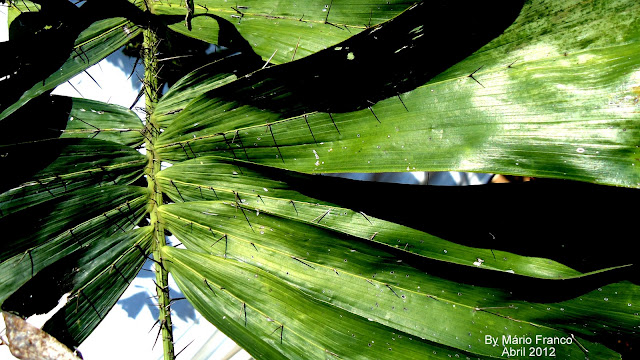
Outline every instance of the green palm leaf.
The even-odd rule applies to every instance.
[[[378,195],[395,188],[325,179],[317,173],[349,172],[461,170],[568,179],[633,188],[639,186],[637,143],[640,4],[626,0],[595,3],[549,0],[411,4],[403,2],[372,4],[359,1],[297,4],[262,1],[228,4],[169,1],[127,4],[126,19],[86,8],[93,17],[68,40],[59,64],[20,84],[10,101],[4,102],[0,135],[0,167],[6,169],[0,183],[0,226],[7,231],[6,248],[0,254],[0,301],[3,309],[25,316],[49,310],[65,292],[71,299],[45,326],[45,330],[72,347],[82,342],[110,310],[150,253],[154,257],[165,357],[173,358],[167,278],[169,271],[195,308],[257,358],[481,358],[526,357],[503,339],[555,338],[566,343],[549,346],[543,356],[561,358],[620,358],[618,341],[637,339],[639,295],[636,267],[623,256],[604,259],[559,256],[550,239],[531,249],[515,236],[510,244],[474,235],[461,239],[405,219],[420,213],[409,206],[426,204],[406,193],[395,203]],[[141,123],[130,110],[89,100],[39,96],[108,54],[138,32],[129,21],[147,27],[143,47],[148,117]],[[227,57],[197,69],[178,81],[157,103],[157,27],[163,27],[231,49]],[[63,26],[67,17],[43,16],[40,24],[27,19],[52,9],[11,17],[18,38],[36,29],[47,34],[52,19]],[[360,186],[371,191],[376,212],[342,197]],[[243,76],[241,71],[256,67],[251,49],[274,65]],[[586,230],[569,234],[571,244],[602,239]],[[165,230],[176,236],[186,249],[165,246]],[[84,62],[68,52],[79,49],[90,55]],[[635,190],[624,189],[615,196],[635,195]],[[440,200],[452,192],[435,188]],[[483,193],[485,188],[473,188],[466,194]],[[524,229],[546,224],[525,224]]]
[[[159,213],[165,225],[187,248],[204,255],[181,254],[167,248],[171,271],[189,298],[208,319],[247,348],[261,354],[269,346],[279,347],[270,329],[287,323],[293,334],[287,339],[294,344],[283,345],[280,351],[289,357],[306,346],[350,359],[368,348],[356,349],[367,344],[343,334],[334,334],[336,339],[310,339],[302,329],[321,325],[336,312],[332,323],[346,317],[359,320],[360,324],[333,325],[333,329],[360,328],[355,334],[379,334],[394,328],[400,336],[429,340],[412,350],[399,342],[383,343],[399,352],[388,355],[416,357],[412,352],[450,354],[451,349],[461,349],[465,355],[499,357],[503,349],[484,344],[484,334],[526,337],[569,337],[573,334],[592,338],[594,332],[606,337],[628,329],[638,319],[629,305],[637,299],[638,287],[630,283],[618,283],[596,292],[589,277],[550,260],[527,257],[501,251],[465,247],[421,232],[305,196],[286,183],[315,183],[312,177],[260,167],[248,167],[238,161],[201,157],[169,168],[158,174],[163,188],[176,203],[160,207]],[[553,305],[538,301],[527,302],[533,295],[521,295],[527,286],[553,288],[556,296]],[[577,339],[574,347],[562,347],[559,358],[583,354],[578,342],[592,352],[604,351],[603,356],[613,356],[599,346]],[[482,279],[502,284],[503,289],[461,285],[451,274],[465,272],[467,279]],[[265,294],[270,300],[259,301],[263,307],[252,307],[248,295],[274,288],[273,282],[280,284],[279,294]],[[614,292],[626,295],[611,302],[611,313],[601,317],[594,308]],[[255,318],[246,322],[257,326],[252,330],[234,328],[243,325],[244,308]],[[537,278],[565,278],[564,291],[552,280],[527,280],[518,275]],[[517,280],[487,273],[488,269],[514,273]],[[269,345],[253,341],[256,331],[262,331]],[[324,309],[316,316],[302,310],[305,306]],[[503,290],[520,281],[519,295]],[[278,321],[274,311],[290,308],[285,317]],[[567,325],[568,319],[589,321],[583,326]],[[579,299],[568,288],[588,289]],[[265,283],[254,279],[269,276]],[[603,332],[602,323],[612,327]],[[554,307],[552,315],[544,308]],[[259,322],[255,317],[268,319]],[[215,275],[210,271],[224,271]]]
[[[128,42],[131,38],[140,33],[140,29],[134,26],[130,21],[123,18],[114,18],[97,21],[83,31],[79,33],[72,45],[67,50],[61,47],[57,48],[61,62],[56,69],[56,59],[49,59],[46,67],[30,70],[27,66],[3,80],[3,94],[9,90],[15,94],[20,96],[12,102],[2,101],[1,121],[33,98],[52,90],[57,86],[69,80],[77,74],[85,70],[110,54]],[[11,41],[3,44],[4,51],[10,52],[22,44]],[[51,73],[39,73],[46,70],[51,67]],[[24,92],[20,95],[16,88]],[[15,59],[19,62],[26,60],[20,59]]]
[[[214,44],[225,46],[234,45],[243,41],[233,34],[237,31],[248,43],[250,47],[266,60],[278,64],[302,58],[342,41],[367,28],[378,24],[396,16],[414,4],[412,1],[340,1],[311,1],[299,2],[247,1],[243,3],[232,4],[209,0],[193,3],[193,16],[188,20],[184,1],[172,0],[168,1],[145,3],[139,7],[150,6],[151,12],[165,18],[171,30]]]
[[[2,124],[12,133],[25,132],[27,137],[7,137],[0,146],[3,156],[0,163],[4,169],[15,169],[3,175],[0,199],[0,225],[5,229],[6,246],[0,256],[0,297],[3,309],[27,316],[48,311],[64,293],[69,293],[68,304],[45,325],[45,330],[70,346],[77,346],[89,335],[115,303],[141,267],[150,248],[151,227],[136,228],[146,212],[148,197],[146,189],[132,184],[141,176],[146,164],[146,158],[133,148],[141,143],[145,134],[138,118],[133,112],[118,106],[80,99],[55,98],[51,103],[35,100],[7,118]],[[23,114],[52,111],[66,117],[66,124],[59,129],[30,133],[24,129],[31,124]]]
[[[594,30],[618,16],[618,8],[615,2],[593,12],[573,5],[573,11],[584,13],[582,17],[568,18],[563,26],[550,28],[547,14],[556,13],[536,3],[528,4],[519,19],[502,35],[473,55],[423,85],[413,89],[415,79],[432,77],[431,68],[424,69],[420,55],[432,47],[424,35],[429,33],[422,22],[424,5],[410,10],[388,24],[364,32],[332,48],[296,62],[264,70],[200,96],[185,108],[159,139],[158,149],[166,160],[180,161],[193,156],[182,150],[188,145],[195,154],[226,156],[309,173],[340,172],[452,170],[563,178],[637,188],[636,107],[638,80],[637,26],[620,27],[607,32]],[[392,66],[389,72],[370,77],[381,61],[408,67]],[[582,31],[591,41],[578,41],[573,34]],[[367,53],[375,36],[376,54]],[[623,40],[611,43],[612,36]]]

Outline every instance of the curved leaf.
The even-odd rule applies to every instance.
[[[0,220],[0,225],[6,229],[6,241],[7,249],[0,254],[0,272],[2,279],[0,287],[0,301],[4,301],[21,286],[50,265],[69,255],[76,256],[92,242],[99,241],[119,231],[125,233],[127,228],[132,230],[143,214],[145,209],[147,198],[146,189],[130,186],[113,186],[102,188],[80,189],[69,193],[60,195],[47,201],[4,216]],[[10,306],[3,302],[3,309],[9,310]],[[37,306],[47,306],[45,303]],[[40,292],[45,290],[36,288]],[[42,276],[52,275],[46,273]]]
[[[535,1],[527,4],[514,24],[502,35],[470,57],[438,76],[431,69],[424,70],[421,54],[432,48],[427,25],[419,14],[423,7],[418,6],[384,25],[364,32],[341,44],[297,62],[267,69],[210,92],[193,101],[159,139],[160,154],[172,162],[190,157],[182,149],[188,147],[194,154],[232,157],[308,173],[435,170],[454,170],[562,178],[636,188],[640,182],[637,164],[637,89],[640,85],[640,58],[636,50],[640,35],[637,25],[615,27],[607,31],[600,30],[623,16],[631,25],[640,22],[637,2],[615,1],[596,8],[578,1],[549,3]],[[378,67],[382,58],[388,62],[384,69]],[[376,54],[367,52],[375,44]],[[433,78],[422,86],[418,81]]]
[[[243,60],[242,56],[232,55],[230,56],[199,68],[188,74],[177,82],[165,93],[156,106],[152,117],[161,127],[166,128],[192,100],[211,90],[237,79],[234,70],[237,69],[237,62]]]
[[[565,358],[586,356],[582,346],[588,350],[590,356],[613,358],[618,357],[605,347],[552,328],[496,314],[490,310],[463,304],[416,291],[409,292],[380,283],[369,283],[360,277],[360,286],[343,279],[350,273],[336,275],[332,269],[312,268],[295,261],[281,262],[281,267],[266,271],[237,260],[166,247],[162,250],[169,260],[169,268],[181,288],[200,312],[222,330],[231,333],[237,341],[259,358],[266,358],[266,352],[274,348],[288,358],[324,358],[328,355],[343,358],[414,358],[427,355],[434,358],[453,356],[502,357],[504,348],[485,344],[485,334],[500,338],[502,334],[526,338],[539,336],[574,339],[573,345],[556,346],[556,356]],[[340,306],[340,297],[355,296],[358,304],[369,298],[373,300],[367,313],[360,314],[352,309]],[[310,291],[308,286],[318,286],[322,293]],[[437,343],[451,344],[461,350],[455,350]],[[397,328],[384,326],[380,323],[393,323]],[[411,313],[420,311],[421,317]],[[520,308],[519,315],[526,311]],[[407,321],[409,326],[401,325]]]
[[[170,206],[160,212],[169,211],[172,217],[167,219],[171,233],[182,234],[181,227],[200,226],[199,233],[211,242],[223,235],[244,238],[255,238],[258,226],[274,228],[286,223],[290,232],[301,234],[313,243],[320,243],[326,238],[360,239],[371,242],[370,246],[384,245],[401,251],[431,259],[473,267],[478,266],[479,258],[483,268],[542,278],[562,278],[579,277],[581,273],[559,263],[547,259],[527,257],[497,250],[474,248],[454,243],[411,228],[377,218],[367,214],[306,196],[287,184],[291,180],[311,183],[314,179],[309,175],[275,173],[264,167],[247,168],[240,163],[219,158],[202,157],[165,169],[157,175],[164,193],[177,203],[183,203]],[[290,256],[302,256],[302,249]],[[280,240],[284,235],[272,235]],[[208,213],[216,213],[212,218]]]
[[[144,136],[145,126],[141,122],[139,117],[132,111],[123,107],[111,104],[106,104],[97,101],[75,98],[73,100],[73,107],[69,115],[69,121],[67,127],[62,133],[62,137],[87,138],[91,138],[109,141],[131,147],[141,145],[144,140]]]
[[[157,15],[163,15],[172,30],[211,43],[226,46],[231,42],[236,40],[232,33],[237,31],[262,58],[276,64],[284,63],[307,56],[346,39],[366,28],[374,26],[399,14],[415,3],[401,0],[385,1],[337,0],[327,1],[279,2],[256,0],[236,4],[222,3],[211,0],[199,1],[194,4],[192,19],[187,20],[187,11],[182,0],[170,0],[161,2],[153,2],[144,6],[150,6],[153,13]]]
[[[468,247],[308,196],[314,187],[328,185],[311,176],[282,171],[222,158],[200,157],[165,169],[156,176],[164,193],[177,203],[159,207],[159,215],[166,229],[176,236],[189,250],[201,253],[214,260],[184,255],[192,261],[180,260],[180,266],[172,262],[179,276],[185,277],[179,284],[190,299],[211,320],[256,354],[269,350],[269,335],[255,340],[255,329],[249,336],[228,321],[219,321],[220,316],[231,317],[238,305],[231,305],[206,292],[208,286],[215,294],[218,286],[245,307],[258,306],[239,294],[244,286],[252,287],[252,276],[231,280],[227,274],[219,276],[235,283],[233,288],[193,267],[200,266],[210,271],[235,272],[240,265],[244,270],[265,273],[315,300],[397,331],[404,336],[414,336],[432,342],[422,350],[440,352],[449,347],[464,350],[476,356],[501,356],[504,348],[494,349],[484,343],[484,336],[522,336],[526,338],[562,336],[575,340],[576,349],[556,349],[581,354],[580,344],[589,347],[589,351],[609,351],[596,344],[584,345],[586,341],[606,341],[611,348],[617,336],[632,337],[634,325],[638,320],[635,304],[640,293],[638,286],[628,282],[615,283],[629,274],[613,271],[595,271],[589,274],[582,274],[552,260],[527,257],[503,251]],[[335,348],[319,345],[343,358],[354,344],[334,339]],[[605,315],[599,310],[603,301],[600,295],[611,296],[613,292],[621,294],[608,304],[610,309]],[[285,300],[296,296],[287,293],[273,306],[296,306]],[[296,349],[286,349],[285,356],[295,358]],[[291,314],[282,324],[290,324],[297,315]],[[277,321],[266,309],[260,313]],[[314,327],[308,320],[301,328]]]
[[[82,31],[78,30],[75,37],[74,22],[63,23],[62,34],[54,33],[49,35],[47,31],[52,28],[51,24],[44,25],[44,34],[48,34],[50,39],[44,36],[38,40],[45,46],[52,47],[57,51],[51,58],[47,58],[22,43],[23,39],[15,39],[2,44],[3,51],[15,56],[13,67],[18,66],[14,73],[8,74],[1,79],[2,93],[5,98],[2,103],[2,113],[0,113],[0,120],[4,119],[30,100],[47,92],[98,62],[119,48],[141,31],[128,20],[123,18],[111,18],[95,22]],[[66,49],[65,40],[69,40],[73,43]],[[40,29],[29,29],[38,34]],[[39,64],[46,58],[47,64]],[[24,51],[19,49],[29,49]]]
[[[142,267],[146,259],[143,253],[148,253],[151,246],[152,230],[149,226],[133,230],[125,234],[118,233],[92,245],[77,261],[78,268],[85,271],[75,273],[72,282],[73,288],[65,306],[61,309],[43,326],[44,330],[66,344],[77,346],[84,341],[97,326],[115,304]]]

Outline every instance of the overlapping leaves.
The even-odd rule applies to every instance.
[[[60,127],[31,134],[25,131],[26,101],[44,91],[39,78],[36,91],[5,107],[3,125],[22,135],[17,139],[1,138],[1,167],[15,169],[2,182],[0,225],[9,229],[8,248],[0,257],[2,308],[26,315],[49,308],[65,291],[73,299],[45,327],[68,344],[79,344],[102,319],[140,267],[150,249],[152,228],[140,221],[148,210],[149,192],[135,184],[148,161],[171,161],[175,165],[152,176],[161,191],[175,203],[161,204],[153,215],[188,249],[162,248],[166,266],[195,308],[258,358],[330,358],[502,357],[504,348],[485,344],[486,336],[546,337],[571,339],[572,345],[556,346],[556,357],[616,358],[615,340],[637,338],[639,291],[625,261],[581,271],[558,261],[512,252],[475,240],[475,246],[447,240],[318,195],[312,189],[323,184],[317,177],[295,172],[395,171],[452,169],[555,177],[637,187],[637,94],[640,59],[637,55],[639,5],[627,0],[612,1],[597,7],[575,1],[532,1],[525,4],[510,1],[485,4],[466,2],[467,7],[434,2],[412,6],[403,2],[375,6],[335,1],[328,3],[282,4],[271,8],[263,1],[220,7],[212,2],[195,3],[190,17],[182,2],[140,3],[176,31],[226,46],[252,47],[264,58],[281,64],[237,79],[233,65],[239,54],[201,68],[179,81],[158,104],[152,120],[162,128],[152,137],[127,109],[85,100],[31,100],[32,105],[46,104],[65,120]],[[113,43],[99,48],[86,64],[106,55],[109,48],[127,40],[132,28],[111,18],[91,26],[107,26],[92,34],[113,34]],[[134,149],[145,138],[160,158],[147,159]],[[622,16],[625,26],[610,27]],[[489,14],[501,16],[486,25]],[[402,12],[395,20],[379,23]],[[28,301],[47,299],[39,305]]]
[[[3,309],[25,316],[47,312],[56,305],[62,294],[70,293],[68,305],[50,321],[56,325],[47,326],[49,332],[70,346],[75,346],[84,340],[106,314],[141,267],[150,246],[150,228],[136,229],[146,212],[148,194],[146,189],[132,184],[140,177],[147,162],[144,156],[133,148],[142,142],[144,131],[138,117],[132,112],[117,106],[79,99],[69,100],[53,97],[44,101],[35,100],[3,121],[4,135],[0,151],[3,155],[0,164],[5,169],[12,169],[3,174],[0,202],[0,223],[5,233],[5,249],[0,256],[0,273],[2,277],[0,291]],[[45,130],[24,131],[35,124],[29,119],[36,113],[50,114]],[[22,130],[23,136],[8,136]]]
[[[395,20],[364,32],[332,48],[293,63],[261,71],[198,96],[178,114],[157,142],[162,157],[179,164],[158,174],[164,192],[176,203],[158,209],[166,226],[189,250],[164,249],[175,279],[200,312],[257,356],[278,357],[315,356],[357,357],[375,347],[377,357],[413,357],[417,353],[437,356],[501,357],[505,348],[484,344],[485,336],[550,337],[572,339],[572,346],[556,346],[559,357],[616,357],[611,348],[616,337],[634,338],[637,315],[638,286],[601,270],[587,275],[549,260],[525,257],[503,251],[462,246],[310,196],[292,184],[313,184],[315,179],[250,164],[254,163],[307,172],[454,169],[562,177],[636,187],[637,173],[628,158],[635,153],[634,107],[593,106],[598,99],[629,96],[636,81],[630,78],[640,63],[633,50],[638,37],[633,28],[620,29],[615,47],[592,32],[593,42],[575,43],[569,34],[588,27],[585,16],[604,21],[615,14],[618,2],[599,12],[580,8],[580,4],[552,4],[560,9],[570,7],[584,15],[580,18],[565,18],[571,24],[539,39],[556,8],[545,8],[542,3],[528,3],[512,27],[482,50],[424,85],[415,82],[436,75],[419,69],[419,59],[398,70],[394,61],[418,56],[427,25],[406,21],[420,18],[420,5]],[[571,88],[599,92],[600,97],[571,96],[569,101],[558,92]],[[561,42],[570,53],[542,54],[539,48]],[[390,58],[391,71],[372,77],[373,65]],[[546,289],[555,296],[532,294],[531,288]],[[376,43],[376,55],[367,53],[366,46]],[[577,76],[572,61],[578,61],[582,72]],[[605,75],[597,75],[613,65],[614,69]],[[618,129],[604,134],[602,126]],[[606,317],[598,311],[606,306]]]
[[[622,282],[595,289],[602,279],[597,276],[586,276],[548,260],[525,257],[505,252],[465,247],[352,210],[311,198],[303,193],[310,190],[299,184],[314,183],[314,178],[219,158],[200,157],[169,168],[157,175],[165,191],[176,203],[161,207],[159,211],[166,226],[187,248],[200,254],[166,249],[171,271],[194,305],[217,326],[230,334],[245,347],[259,354],[268,354],[273,346],[285,356],[290,357],[306,348],[317,349],[317,358],[328,354],[350,358],[374,348],[378,356],[411,357],[418,353],[475,356],[501,356],[503,349],[484,344],[484,334],[532,337],[578,337],[574,346],[557,347],[558,356],[582,356],[584,346],[592,354],[611,358],[610,350],[588,341],[614,335],[632,336],[637,317],[638,287],[628,282]],[[528,287],[546,288],[555,294],[542,301],[524,290]],[[560,285],[557,280],[525,279],[519,274],[536,278],[573,277]],[[311,327],[332,328],[331,335],[307,331]],[[512,274],[494,275],[482,269],[499,269]],[[605,304],[609,310],[604,317],[598,309]],[[568,288],[586,292],[578,298]],[[488,286],[473,285],[481,277]],[[454,273],[466,273],[463,283]],[[266,297],[256,302],[255,293]],[[453,267],[441,262],[459,264]]]
[[[145,8],[149,6],[152,13],[159,15],[174,31],[212,43],[224,46],[236,46],[245,42],[257,53],[266,60],[278,64],[302,58],[340,42],[370,27],[397,16],[416,2],[399,0],[389,1],[334,0],[328,1],[278,2],[258,0],[251,0],[235,4],[209,0],[193,2],[190,17],[184,1],[170,0],[159,2],[140,2],[138,6]]]
[[[439,62],[439,56],[424,56],[426,49],[447,55],[452,51],[463,55],[463,50],[449,48],[450,42],[434,43],[428,34],[441,25],[420,23],[429,7],[424,4],[408,11],[387,24],[367,30],[342,43],[308,58],[261,71],[200,96],[184,109],[159,140],[158,149],[166,160],[179,161],[198,155],[226,156],[304,172],[456,170],[566,178],[635,188],[639,182],[637,167],[637,107],[640,61],[636,49],[639,37],[635,4],[612,2],[594,10],[588,5],[558,3],[549,8],[534,2],[526,5],[520,17],[505,33],[473,55],[423,85],[419,81],[426,81],[451,64]],[[596,30],[618,19],[620,11],[628,11],[630,25],[606,31]],[[568,7],[583,16],[563,18],[563,26],[552,27],[553,14]],[[471,39],[463,38],[461,46],[468,50],[487,33]],[[587,34],[589,42],[576,40],[575,32]]]

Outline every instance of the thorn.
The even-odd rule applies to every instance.
[[[227,139],[225,134],[223,133],[220,134],[222,135],[226,145],[227,145],[229,149],[231,149],[234,159],[237,159],[237,157],[233,149],[230,145]]]
[[[385,285],[386,287],[390,289],[393,293],[393,294],[399,298],[401,297],[393,290],[393,289],[390,285],[386,284]]]
[[[126,232],[120,225],[116,220],[114,223],[123,233],[127,233]],[[108,221],[111,221],[111,217],[110,219],[106,214],[106,213],[101,214],[106,218],[107,218]]]
[[[161,269],[165,270],[164,266],[163,265],[160,261],[153,259],[149,257],[146,258],[150,261],[151,261],[160,266]]]
[[[372,225],[372,223],[364,212],[360,211],[362,212],[358,212]]]
[[[170,299],[169,304],[166,306],[168,307],[173,304],[173,303],[181,300],[185,300],[187,298],[183,297],[177,297],[179,298],[174,298]]]
[[[178,357],[183,351],[195,341],[195,339],[190,342],[182,349],[177,353],[175,354],[174,359]]]
[[[153,329],[160,321],[161,320],[157,319],[152,326],[148,332],[149,334]]]
[[[128,80],[130,80],[133,75],[135,71],[137,66],[140,59],[139,57],[136,57],[135,60],[132,70],[130,74],[127,79]]]
[[[88,70],[84,69],[86,70],[83,70],[84,73],[91,78],[91,79],[102,91],[102,88],[92,75],[88,72]]]
[[[88,64],[90,61],[86,54],[82,49],[80,46],[79,48],[72,49],[76,55],[74,56],[74,60],[76,57],[80,57],[82,60],[84,62]],[[83,56],[84,54],[84,58]]]
[[[204,199],[203,193],[202,191],[202,187],[200,186],[198,186],[198,188],[200,192],[201,198]]]
[[[255,232],[245,212],[244,213],[244,209],[241,204],[241,200],[239,197],[238,193],[234,191],[235,196],[236,198],[236,202],[237,208],[240,208],[246,220],[253,232]]]
[[[497,260],[492,248],[490,250],[493,256],[494,260]],[[492,238],[494,241],[495,239],[495,237],[490,231],[489,234]]]
[[[282,345],[283,335],[283,333],[284,325],[280,325],[278,328],[274,329],[270,335],[271,335],[276,332],[276,331],[280,329],[281,330],[280,339]]]
[[[162,292],[169,296],[169,287],[168,285],[164,288],[160,286],[159,286],[155,280],[152,280],[156,287],[158,289]]]
[[[36,181],[41,187],[45,188],[45,189],[52,197],[56,197],[55,196],[49,189],[45,184],[38,179]]]
[[[243,17],[244,15],[243,11],[242,13],[238,8],[232,6],[231,8],[237,13],[241,16]]]
[[[134,247],[135,248],[140,251],[143,257],[148,259],[148,255],[142,248],[139,244],[135,244]]]
[[[330,5],[329,3],[327,13],[325,19],[325,24],[328,24],[328,18],[332,7],[333,1],[334,0],[331,0]]]
[[[133,109],[134,107],[141,98],[144,93],[146,92],[145,87],[146,89],[146,85],[143,83],[141,88],[132,104],[129,108],[129,110]]]
[[[317,144],[317,141],[313,133],[308,121],[307,116],[308,115],[305,115],[303,116],[306,124],[310,132],[315,143]]]
[[[234,135],[234,139],[232,140],[232,144],[234,140],[235,141],[236,136],[237,137],[244,152],[247,159],[248,161],[249,159],[245,146],[244,148],[244,146],[239,134],[239,130],[236,130],[235,134]]]
[[[327,349],[325,349],[325,352],[337,358],[340,358],[340,356],[332,352]]]
[[[84,296],[86,300],[87,301],[98,316],[101,321],[103,318],[102,314],[99,312],[95,306],[87,296],[81,290],[79,291],[80,295]]]
[[[213,289],[211,287],[208,282],[206,278],[203,278],[203,280],[204,284],[208,287],[215,296],[217,296],[217,295]]]
[[[256,246],[252,241],[251,244],[254,248],[257,252],[258,250]]]
[[[297,50],[299,46],[301,37],[300,36],[298,40],[292,56],[291,61],[293,61],[297,52]],[[302,21],[302,18],[300,18],[299,21]],[[304,15],[303,16],[304,18]]]
[[[291,256],[291,258],[313,269],[315,269],[314,267],[301,260],[294,256]]]
[[[369,239],[369,240],[373,240],[378,233],[379,232],[374,232]]]
[[[570,334],[571,337],[574,341],[580,348],[586,354],[590,353],[589,352],[575,337],[573,334]]]
[[[402,99],[399,93],[397,96],[400,101],[404,107],[407,112],[409,112],[409,111],[406,105]]]
[[[214,188],[213,187],[209,187],[209,189],[213,191],[215,196],[216,196],[216,197],[219,201],[219,198]]]
[[[56,175],[56,178],[59,179],[59,180],[62,184],[65,190],[64,191],[66,194],[67,190],[67,184],[62,178],[60,175]],[[0,210],[0,215],[2,214]]]
[[[31,265],[31,276],[32,278],[35,274],[34,273],[34,265],[33,258],[31,253],[32,249],[29,249],[25,251],[19,260],[14,266],[14,267],[21,263],[25,256],[28,254],[30,259]]]
[[[317,218],[317,223],[321,223],[319,222],[328,214],[329,214],[332,209],[331,208],[329,209],[323,214],[313,219],[312,221],[316,221]]]
[[[218,243],[218,242],[224,238],[225,238],[225,243],[227,240],[227,234],[223,234],[223,236],[222,236],[211,245],[210,247],[212,247]],[[209,230],[211,231],[210,227]],[[212,233],[213,235],[213,232]]]
[[[163,319],[160,324],[158,332],[153,345],[152,348],[153,349],[154,349],[161,332],[163,326],[165,326],[167,320]]]
[[[270,132],[275,145],[278,152],[283,163],[284,163],[284,159],[281,153],[278,145],[275,139],[272,129],[271,124],[267,124],[267,126]]]
[[[246,307],[246,303],[243,302],[242,308],[244,313],[244,324],[246,328],[247,325],[247,316]]]
[[[114,264],[113,263],[111,267],[116,270],[116,271],[125,281],[129,285],[131,285],[130,281],[124,276],[118,267]]]
[[[328,113],[329,116],[334,126],[339,134],[340,136],[341,134],[331,114],[332,113]]]
[[[512,68],[512,64],[513,66],[518,60],[517,58],[516,60],[512,62],[512,63],[507,66],[507,68]]]
[[[181,143],[178,144],[181,146],[181,147],[183,151],[187,157],[187,159],[190,159],[190,157],[183,144]]]
[[[147,137],[147,133],[146,129],[141,129],[139,130],[138,130],[143,136],[147,140],[151,143],[154,141],[151,138]]]
[[[368,107],[368,108],[379,123],[381,123],[381,122],[375,113],[371,106]]]
[[[335,272],[335,274],[339,276],[339,275],[338,271],[334,268],[331,269]]]
[[[265,69],[275,55],[277,53],[278,49],[276,49],[269,59],[265,63],[262,67],[261,69]]]
[[[187,142],[187,147],[188,145],[189,149],[193,155],[194,158],[197,158],[197,156],[193,150],[190,145],[190,142]],[[158,131],[159,133],[159,130]]]
[[[75,119],[80,121],[85,124],[90,126],[99,131],[101,131],[101,129],[91,124],[76,116]]]
[[[297,215],[299,215],[299,214],[295,205],[294,201],[292,200],[288,201],[293,205],[294,210],[295,210]]]
[[[469,77],[479,84],[481,86],[484,88],[485,88],[473,75],[479,71],[484,65],[481,65],[480,67],[470,74],[467,76]]]
[[[365,279],[367,282],[374,286],[376,285],[374,284],[373,283],[371,280],[367,279]]]
[[[183,202],[185,202],[185,200],[181,194],[181,193],[178,188],[175,184],[173,180],[170,180],[171,183],[174,187],[178,193]]]
[[[258,194],[257,196],[263,203],[264,205],[265,203],[263,199],[262,199],[261,195]]]

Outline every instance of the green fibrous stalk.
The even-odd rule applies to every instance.
[[[172,322],[170,312],[170,302],[168,276],[160,250],[166,243],[164,233],[164,226],[158,214],[158,208],[162,203],[162,192],[156,179],[156,175],[161,169],[161,161],[154,147],[154,142],[160,133],[158,124],[155,124],[151,116],[158,101],[158,95],[159,89],[157,76],[159,71],[158,66],[157,51],[158,37],[155,29],[149,28],[144,31],[143,53],[145,69],[144,82],[146,122],[145,137],[146,152],[148,163],[146,170],[146,175],[150,199],[148,206],[151,224],[154,229],[152,249],[156,273],[156,286],[159,315],[158,322],[163,344],[164,359],[175,359],[172,328]]]

